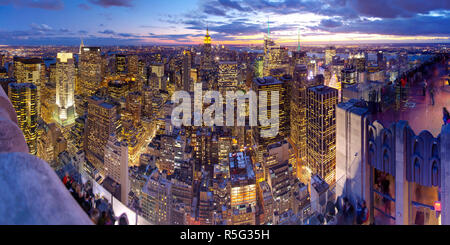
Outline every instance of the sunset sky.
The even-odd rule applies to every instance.
[[[0,45],[78,45],[82,37],[86,45],[135,45],[158,44],[196,44],[201,42],[208,24],[214,43],[227,44],[260,44],[267,31],[268,19],[270,24],[270,34],[277,42],[293,46],[297,41],[297,35],[299,28],[302,42],[306,44],[339,43],[450,42],[450,0],[380,0],[374,1],[358,0],[199,0],[72,0],[0,0]]]

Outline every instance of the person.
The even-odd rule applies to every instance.
[[[430,90],[430,94],[431,102],[433,106],[435,105],[434,90],[432,87]]]
[[[357,212],[357,224],[360,225],[364,224],[368,219],[368,211],[366,206],[366,202],[364,201],[360,202],[362,203],[358,203]]]
[[[426,79],[424,82],[423,89],[423,96],[426,96],[427,83]]]
[[[444,107],[443,110],[443,117],[444,125],[450,124],[450,114],[446,107]]]
[[[129,225],[128,219],[126,213],[123,213],[119,218],[118,226],[119,225]]]
[[[91,212],[90,218],[91,216],[91,221],[96,225],[97,225],[100,217],[100,213],[98,209],[94,208]]]

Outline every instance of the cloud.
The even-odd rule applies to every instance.
[[[328,28],[332,28],[337,27],[342,25],[342,22],[339,20],[327,19],[323,19],[325,20],[321,20],[320,25],[320,26]]]
[[[33,23],[29,26],[31,26],[32,30],[41,31],[51,31],[52,29],[51,27],[46,24],[39,24]]]
[[[314,29],[336,32],[343,33],[355,33],[376,34],[389,35],[412,36],[420,35],[427,36],[449,36],[450,34],[450,16],[416,16],[412,18],[384,19],[372,20],[364,19],[360,19],[360,20],[332,27],[321,24]]]
[[[105,8],[114,7],[131,7],[133,6],[132,2],[134,1],[132,0],[88,0],[89,2],[93,4],[98,5]]]
[[[92,7],[88,5],[83,3],[84,4],[80,4],[77,6],[81,9],[86,10],[90,10],[91,8]]]
[[[24,8],[38,8],[48,10],[60,10],[64,8],[64,4],[62,0],[0,0],[0,6],[3,5],[11,5],[15,7]]]

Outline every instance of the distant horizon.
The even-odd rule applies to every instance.
[[[9,45],[69,45],[76,45],[81,38],[97,46],[148,45],[196,45],[202,43],[207,28],[214,43],[224,45],[244,45],[259,44],[266,34],[283,45],[296,45],[300,36],[300,43],[316,45],[330,43],[340,44],[377,43],[450,43],[450,5],[441,0],[396,1],[326,0],[315,1],[304,0],[176,0],[155,2],[142,0],[116,0],[112,1],[100,0],[27,0],[15,1],[0,1],[0,44]]]

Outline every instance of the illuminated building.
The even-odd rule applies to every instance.
[[[266,148],[270,144],[278,142],[289,136],[290,126],[290,118],[289,114],[290,108],[289,109],[290,103],[288,93],[288,88],[289,84],[281,81],[272,77],[266,77],[262,78],[258,78],[254,79],[252,86],[253,91],[255,91],[259,95],[262,91],[267,92],[267,101],[261,100],[261,98],[258,102],[259,111],[262,111],[261,107],[267,107],[267,117],[268,119],[272,118],[271,105],[269,104],[274,103],[279,105],[279,120],[278,125],[274,124],[272,127],[278,126],[278,133],[275,135],[261,135],[261,130],[271,131],[271,125],[265,126],[260,125],[255,128],[253,135],[254,141],[261,147]],[[271,95],[274,91],[279,93],[279,97],[277,98]],[[258,117],[262,117],[261,113],[259,113]]]
[[[128,205],[128,195],[130,191],[129,175],[128,166],[128,146],[126,141],[119,141],[113,132],[106,143],[104,156],[105,176],[108,176],[117,183],[120,184],[120,200],[123,204]]]
[[[297,149],[299,158],[304,158],[306,155],[306,134],[307,120],[306,115],[307,105],[306,92],[307,88],[312,86],[319,85],[314,79],[308,81],[308,71],[305,65],[300,64],[295,67],[294,71],[291,88],[291,100],[290,107],[291,105],[290,120],[290,138],[294,144],[294,147]]]
[[[41,114],[41,108],[42,92],[44,85],[46,81],[45,72],[45,65],[42,59],[36,58],[32,58],[14,57],[14,76],[18,84],[19,83],[31,83],[35,85],[37,89],[36,104],[37,115],[40,116]]]
[[[128,56],[128,73],[136,77],[138,74],[139,70],[139,57],[136,55],[132,55]]]
[[[346,67],[348,68],[344,68],[341,72],[341,83],[345,86],[343,87],[355,84],[357,81],[357,73],[355,68],[353,67]]]
[[[170,187],[171,183],[160,173],[158,169],[155,169],[149,177],[147,182],[144,187],[142,193],[142,214],[144,218],[155,224],[160,225],[169,225],[171,220],[170,216],[171,202],[171,198]]]
[[[164,79],[164,65],[161,63],[156,63],[151,65],[150,64],[152,76],[153,75],[155,75],[156,81],[151,85],[155,88],[161,89],[163,90],[167,90],[167,83]]]
[[[102,81],[102,62],[101,51],[100,47],[81,47],[81,53],[79,57],[79,72],[80,76],[79,80],[81,91],[84,96],[92,96],[99,87]]]
[[[16,110],[18,126],[22,131],[29,149],[29,152],[34,155],[37,155],[37,122],[38,118],[37,111],[37,86],[31,83],[10,83],[9,88],[8,95],[13,107]]]
[[[230,204],[231,204],[232,220],[232,225],[255,225],[256,199],[256,181],[251,158],[249,154],[245,152],[229,153],[229,167],[231,183]]]
[[[221,92],[222,96],[226,96],[226,91],[234,91],[236,90],[238,81],[237,80],[237,71],[238,73],[237,66],[237,62],[231,61],[221,61],[218,66],[219,70],[218,79],[218,84],[219,92]]]
[[[212,43],[211,37],[209,34],[209,30],[207,27],[207,31],[204,40],[202,55],[202,63],[201,68],[205,70],[211,70],[213,67],[213,61],[212,52],[211,41]]]
[[[383,51],[378,51],[377,54],[377,64],[379,68],[380,66],[380,69],[384,69],[385,66],[384,57]]]
[[[186,49],[183,53],[182,66],[182,87],[184,91],[191,91],[191,58],[192,60],[191,52],[187,50]]]
[[[338,90],[325,86],[321,85],[313,87],[307,89],[307,111],[306,116],[308,121],[307,124],[307,160],[306,165],[313,174],[318,174],[329,183],[335,182],[336,148],[336,107],[338,100]]]
[[[115,57],[115,70],[117,75],[126,74],[128,71],[127,64],[127,60],[126,55],[118,54],[116,54]]]
[[[133,77],[125,77],[122,76],[118,77],[111,77],[107,83],[107,87],[108,93],[111,97],[118,101],[119,101],[123,98],[125,99],[128,95],[131,92],[135,90],[135,78]]]
[[[152,106],[153,108],[153,92],[152,88],[148,86],[144,86],[143,88],[142,97],[142,117],[147,119],[151,119],[154,116]]]
[[[75,71],[73,55],[72,53],[58,53],[57,58],[56,71],[57,69],[56,86],[56,103],[57,107],[54,113],[54,117],[55,121],[63,127],[70,125],[74,123],[76,117],[74,97],[75,81]]]
[[[87,122],[85,134],[85,147],[86,157],[89,162],[102,173],[104,173],[104,147],[106,144],[110,135],[117,132],[118,128],[118,117],[116,105],[107,102],[103,99],[95,96],[88,98],[88,105]]]
[[[280,215],[289,210],[291,206],[291,186],[292,170],[288,162],[286,162],[277,164],[269,168],[268,180],[267,181],[271,187],[274,201],[274,211],[279,215]]]
[[[274,205],[274,201],[272,193],[270,186],[266,181],[263,181],[258,183],[259,186],[258,191],[259,198],[260,202],[260,224],[273,224]]]
[[[67,142],[64,137],[59,127],[57,127],[55,123],[49,124],[45,124],[40,125],[38,130],[39,132],[39,136],[37,140],[37,149],[38,147],[37,156],[40,158],[50,163],[58,160],[58,155],[62,152],[66,150],[67,146]]]
[[[44,85],[41,95],[42,100],[41,107],[41,118],[48,124],[54,122],[54,116],[53,114],[56,109],[57,105],[56,104],[56,83],[50,81]]]
[[[328,65],[332,63],[333,59],[336,55],[336,48],[332,46],[331,46],[325,49],[325,64]]]

